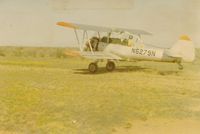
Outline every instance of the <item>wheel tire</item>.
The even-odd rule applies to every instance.
[[[115,63],[111,61],[109,61],[108,63],[107,61],[106,67],[107,71],[111,71],[110,72],[114,70],[115,68]]]
[[[183,65],[179,65],[178,69],[181,70],[183,70]]]
[[[97,64],[95,63],[90,63],[88,67],[89,72],[93,73],[97,72],[98,68]]]

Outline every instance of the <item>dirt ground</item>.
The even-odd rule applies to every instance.
[[[123,63],[119,62],[114,72],[106,72],[104,63],[100,64],[98,74],[90,74],[87,70],[88,60],[77,58],[56,59],[48,58],[31,58],[1,57],[0,62],[0,134],[77,134],[199,134],[200,130],[200,72],[199,70],[200,64],[199,60],[192,64],[184,64],[185,70],[179,71],[176,64],[145,62],[131,63],[127,62]]]
[[[136,121],[126,124],[126,126],[121,127],[113,129],[113,134],[199,134],[200,132],[200,121],[188,119],[177,120],[173,119],[154,119],[156,120],[140,121]]]

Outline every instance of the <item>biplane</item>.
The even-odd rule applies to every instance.
[[[190,62],[194,61],[195,57],[195,50],[194,45],[190,38],[186,35],[181,36],[177,42],[170,48],[167,49],[155,47],[151,45],[145,44],[142,39],[142,36],[147,36],[152,35],[151,33],[143,30],[134,29],[120,28],[113,28],[98,26],[89,25],[72,23],[66,22],[58,22],[57,25],[73,29],[78,43],[79,44],[80,54],[82,56],[93,60],[93,62],[89,64],[88,69],[91,73],[95,73],[98,69],[98,62],[107,61],[106,66],[107,71],[113,71],[115,68],[115,61],[148,61],[167,62],[178,63],[178,68],[182,70],[183,68],[182,62]],[[92,31],[96,33],[96,36],[89,37],[88,32]],[[82,32],[82,42],[78,33],[80,29]]]

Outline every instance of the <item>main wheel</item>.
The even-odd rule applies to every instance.
[[[111,71],[110,72],[114,70],[115,68],[115,63],[111,61],[108,61],[106,65],[106,67],[107,71]]]
[[[89,72],[94,73],[98,70],[98,67],[96,63],[90,63],[88,67]]]

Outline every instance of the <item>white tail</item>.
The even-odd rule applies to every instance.
[[[169,49],[169,53],[168,54],[169,56],[183,58],[181,59],[185,62],[190,62],[194,61],[195,57],[195,50],[194,45],[190,38],[188,36],[184,35],[182,36],[181,36],[179,40],[172,46],[173,47]]]

